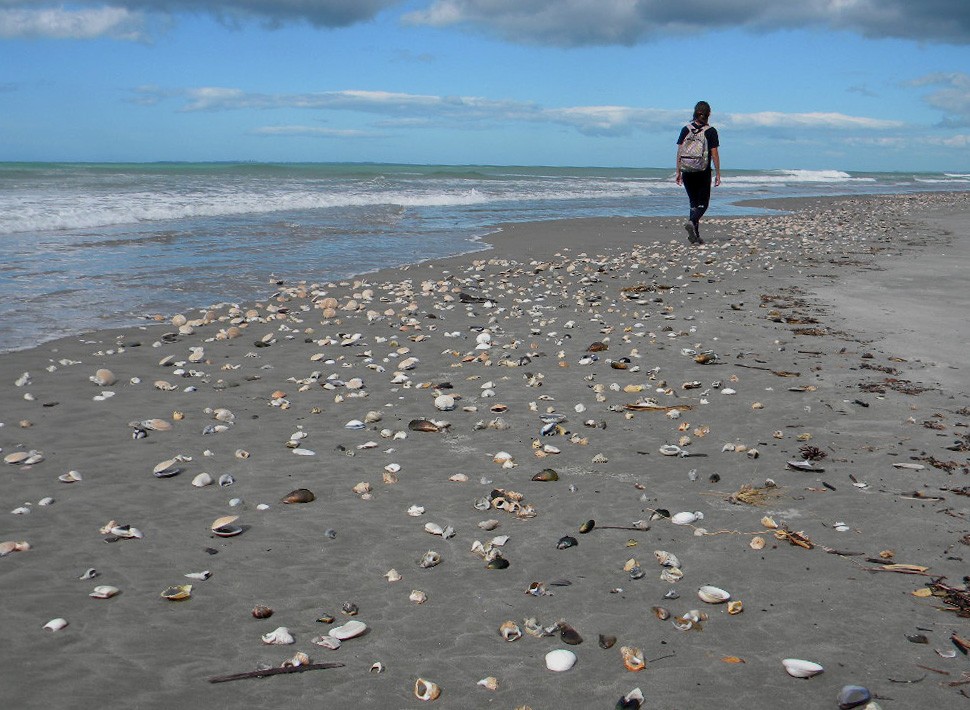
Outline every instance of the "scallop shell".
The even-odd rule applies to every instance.
[[[722,603],[728,601],[731,597],[730,593],[720,588],[706,584],[698,589],[698,597],[703,601],[707,603],[714,604]]]
[[[420,678],[415,680],[414,689],[414,694],[416,698],[428,702],[436,700],[441,695],[441,689],[436,683]]]
[[[822,673],[824,669],[820,664],[814,662],[798,659],[789,658],[781,660],[786,671],[790,676],[798,678],[809,678]]]
[[[548,669],[555,672],[562,672],[570,670],[575,664],[577,659],[574,653],[565,649],[556,649],[545,654],[545,664]]]

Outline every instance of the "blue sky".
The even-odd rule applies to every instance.
[[[665,167],[672,165],[675,138],[698,98],[712,103],[724,168],[970,172],[970,3],[962,0],[392,0],[128,0],[51,3],[41,0],[0,0],[0,161],[344,161]]]

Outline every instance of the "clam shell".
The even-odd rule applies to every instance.
[[[192,585],[188,584],[184,585],[174,585],[169,587],[162,592],[160,596],[171,601],[181,601],[190,598],[191,595]]]
[[[800,659],[790,658],[781,660],[786,671],[790,676],[798,678],[810,678],[823,672],[823,667],[817,663]]]
[[[729,592],[720,588],[710,585],[705,585],[698,588],[698,597],[703,601],[707,603],[714,604],[722,603],[728,601],[731,596]]]
[[[699,512],[681,512],[671,516],[671,522],[676,525],[689,525],[703,518],[703,514]]]
[[[298,504],[311,502],[315,500],[315,494],[308,489],[300,488],[292,491],[282,498],[281,502],[285,504]]]
[[[211,524],[210,528],[214,531],[223,528],[230,525],[238,520],[239,516],[231,516],[225,516],[218,518]]]
[[[99,585],[93,589],[89,596],[93,598],[103,599],[107,599],[117,595],[120,591],[117,587],[106,585]]]
[[[870,691],[866,687],[855,685],[847,685],[842,687],[837,697],[840,710],[850,710],[869,702],[872,696]]]
[[[66,627],[69,623],[63,618],[56,618],[51,620],[45,624],[43,628],[47,630],[54,631],[58,631]]]
[[[329,630],[329,635],[342,641],[359,636],[365,632],[368,628],[366,624],[358,620],[351,620],[342,625]]]
[[[570,670],[576,663],[576,655],[571,651],[564,649],[557,649],[547,653],[545,657],[545,664],[548,669],[555,672],[562,672]]]
[[[211,485],[214,482],[210,474],[206,472],[202,472],[195,476],[192,481],[192,485],[195,487],[203,487]]]
[[[90,378],[92,382],[100,386],[111,386],[117,383],[117,378],[111,370],[105,368],[101,368],[96,371],[94,375]]]
[[[273,615],[273,610],[266,606],[261,605],[263,604],[259,604],[253,607],[253,619],[267,619]]]
[[[421,568],[430,568],[438,565],[441,561],[440,553],[430,550],[424,554],[418,563]]]
[[[65,483],[70,483],[77,482],[82,480],[81,474],[78,472],[73,470],[58,476],[58,480]]]

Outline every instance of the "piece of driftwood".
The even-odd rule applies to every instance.
[[[313,663],[295,666],[277,667],[233,674],[220,676],[209,677],[208,682],[213,683],[219,683],[233,681],[250,678],[260,678],[283,674],[299,673],[312,670],[329,669],[344,667],[343,663],[334,662],[332,663]]]

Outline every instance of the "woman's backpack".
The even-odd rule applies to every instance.
[[[709,151],[706,133],[709,126],[705,125],[698,128],[692,123],[686,125],[687,131],[684,139],[679,147],[678,156],[681,172],[698,172],[707,170],[709,162]]]

